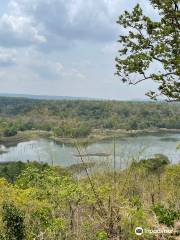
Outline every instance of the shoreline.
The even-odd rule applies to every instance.
[[[159,128],[156,128],[152,129],[132,130],[118,129],[114,130],[110,129],[94,129],[90,135],[88,137],[84,138],[76,138],[57,137],[53,136],[52,132],[35,130],[20,132],[15,136],[11,137],[1,137],[0,140],[0,145],[2,145],[6,147],[6,148],[15,146],[19,143],[29,141],[36,140],[42,138],[52,140],[56,142],[58,144],[68,144],[72,145],[77,144],[87,145],[106,140],[114,138],[133,137],[150,134],[172,133],[177,134],[175,133],[180,133],[180,129],[173,129]]]
[[[114,130],[109,130],[105,129],[107,130],[97,130],[89,136],[86,138],[76,138],[78,139],[70,138],[66,138],[50,137],[49,139],[53,140],[57,143],[62,144],[68,144],[72,145],[76,143],[82,144],[91,144],[102,141],[115,138],[121,138],[134,137],[142,135],[157,134],[170,133],[175,134],[180,133],[180,129],[155,129],[137,130],[118,130],[120,129]],[[101,133],[98,132],[101,131]]]

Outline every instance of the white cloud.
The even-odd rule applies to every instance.
[[[105,44],[102,48],[102,52],[106,54],[108,54],[117,53],[118,49],[119,45],[118,47],[119,44],[116,42],[112,42],[114,43]]]
[[[62,63],[58,62],[55,64],[56,70],[56,71],[61,73],[64,69],[64,65],[63,67]]]
[[[117,39],[119,29],[116,23],[117,18],[125,9],[125,7],[129,9],[133,7],[137,2],[137,0],[132,0],[127,4],[127,0],[59,0],[9,0],[9,11],[0,18],[0,36],[1,44],[27,45],[32,44],[38,44],[47,42],[46,48],[54,48],[68,46],[72,46],[72,42],[79,41],[109,43]],[[140,0],[147,10],[151,10],[148,4],[145,4],[144,1]]]
[[[62,72],[62,76],[74,81],[74,84],[77,84],[75,83],[76,81],[74,80],[84,80],[88,78],[85,76],[86,75],[82,73],[78,70],[73,68],[71,69],[67,70],[69,71],[64,71]]]
[[[126,9],[130,10],[137,2],[141,2],[144,6],[149,1],[139,0],[133,0],[129,1],[125,0],[9,0],[8,8],[4,8],[5,11],[0,18],[0,49],[0,91],[9,92],[34,93],[46,94],[103,97],[115,98],[119,97],[122,93],[128,95],[128,88],[124,88],[120,85],[120,81],[114,80],[114,58],[116,54],[117,47],[116,42],[121,31],[119,27],[116,23],[118,16]],[[149,7],[146,7],[146,11],[149,12]],[[133,96],[132,91],[129,90]]]
[[[16,63],[16,59],[17,51],[14,49],[8,49],[0,48],[0,66],[4,67],[8,66],[12,66],[11,65]]]
[[[10,12],[11,13],[6,13],[1,16],[0,21],[0,41],[1,45],[8,47],[15,46],[23,46],[36,44],[45,43],[46,41],[46,37],[41,34],[40,33],[38,29],[38,25],[35,25],[31,19],[31,18],[27,16],[14,14]]]
[[[100,0],[96,1],[92,0],[50,0],[33,0],[29,1],[25,0],[11,0],[9,4],[9,9],[10,13],[16,22],[24,20],[29,24],[34,41],[35,40],[44,41],[44,37],[45,35],[49,40],[52,40],[51,37],[55,37],[62,41],[85,40],[92,41],[104,41],[102,42],[111,41],[116,35],[116,27],[115,23],[116,19],[116,15],[118,15],[118,11],[121,7],[121,3],[117,0]],[[32,19],[34,23],[39,24],[44,28],[44,36],[42,36],[38,34],[37,25],[35,27],[32,23]]]

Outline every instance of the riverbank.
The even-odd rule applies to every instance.
[[[8,148],[8,147],[12,147],[17,145],[18,143],[34,140],[41,138],[49,138],[51,134],[49,132],[43,131],[35,131],[34,130],[30,131],[18,132],[18,134],[14,136],[10,137],[1,137],[0,140],[0,145],[2,145]]]
[[[87,145],[102,141],[114,138],[123,138],[136,136],[154,134],[152,135],[167,133],[180,133],[180,129],[171,129],[159,128],[155,128],[153,129],[133,130],[118,129],[114,130],[106,129],[97,129],[93,130],[91,134],[88,137],[84,138],[63,138],[52,136],[48,137],[53,140],[57,143],[62,144],[68,144],[72,145],[77,144]]]
[[[30,131],[18,132],[17,136],[7,137],[1,137],[0,140],[0,145],[2,145],[8,148],[9,147],[15,146],[19,143],[34,140],[36,140],[40,138],[50,139],[60,144],[68,144],[72,145],[77,144],[87,145],[106,140],[114,138],[121,138],[144,135],[150,134],[171,133],[180,133],[180,129],[172,129],[158,128],[153,128],[155,129],[132,130],[118,129],[114,130],[106,129],[97,129],[93,130],[89,136],[85,138],[75,138],[55,137],[52,132],[44,131],[40,131],[34,130]],[[0,154],[4,152],[3,151],[1,152],[0,150]]]

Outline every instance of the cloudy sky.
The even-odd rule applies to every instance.
[[[151,16],[152,10],[148,4],[148,0],[61,0],[0,0],[0,93],[14,93],[63,96],[71,96],[114,99],[120,99],[124,100],[129,99],[145,98],[144,94],[146,90],[152,88],[152,82],[133,87],[122,85],[119,79],[114,76],[115,69],[114,59],[117,53],[117,40],[122,31],[116,23],[118,17],[125,9],[130,10],[137,2],[141,3],[145,11]]]

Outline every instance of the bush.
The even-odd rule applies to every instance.
[[[72,126],[67,124],[68,125],[64,125],[60,127],[54,128],[54,135],[58,137],[63,137],[78,138],[85,137],[89,135],[91,131],[91,129],[88,125],[84,124],[80,124],[76,126]]]
[[[6,238],[8,240],[24,240],[25,238],[25,233],[24,218],[24,214],[12,204],[4,204],[3,209],[3,221],[5,224],[6,234],[5,232]]]
[[[167,225],[169,227],[173,227],[174,225],[174,221],[180,217],[180,212],[175,210],[175,207],[173,206],[169,206],[171,207],[167,208],[161,204],[158,204],[153,207],[153,210],[158,218],[159,222],[159,223]]]
[[[18,175],[25,169],[26,165],[25,163],[19,162],[10,162],[8,163],[1,163],[0,166],[0,177],[2,177],[8,180],[9,182],[14,183]]]
[[[9,128],[4,130],[4,135],[5,137],[9,137],[17,135],[17,129],[14,127]]]

